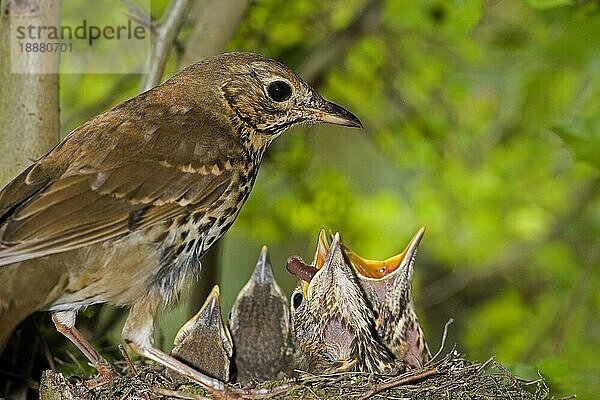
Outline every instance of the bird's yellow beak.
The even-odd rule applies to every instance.
[[[199,311],[182,326],[176,335],[174,341],[174,345],[177,345],[182,342],[185,337],[192,331],[193,331],[198,324],[203,324],[207,325],[213,323],[219,319],[221,319],[220,302],[220,290],[218,285],[214,285],[210,293]]]
[[[305,297],[305,299],[310,300],[312,291],[313,292],[315,285],[323,285],[323,278],[326,281],[331,280],[334,274],[334,271],[346,267],[350,272],[351,266],[346,264],[341,246],[341,242],[339,233],[336,233],[333,238],[331,245],[328,245],[329,251],[322,265],[317,267],[317,272],[309,282],[304,283],[303,289]],[[325,236],[320,234],[320,238]]]
[[[321,229],[318,238],[317,242],[317,246],[313,260],[311,265],[318,269],[322,268],[329,253],[330,247],[327,239],[327,235],[325,229]],[[302,281],[302,286],[303,292],[306,298],[308,287],[309,282],[305,281]]]
[[[315,252],[315,255],[313,260],[312,265],[320,269],[323,265],[328,254],[330,249],[325,229],[321,229],[318,237],[317,244],[317,248]]]
[[[355,253],[351,250],[344,246],[343,248],[345,255],[357,272],[368,278],[380,279],[394,271],[411,259],[415,253],[420,242],[425,232],[425,227],[422,227],[414,236],[407,246],[404,251],[399,254],[382,261],[365,259]]]

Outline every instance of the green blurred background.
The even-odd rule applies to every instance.
[[[447,345],[455,344],[470,359],[484,361],[493,355],[519,376],[535,380],[540,369],[556,395],[578,394],[579,399],[600,396],[600,182],[600,6],[597,1],[557,0],[450,1],[432,0],[293,0],[252,0],[227,50],[259,52],[294,67],[327,98],[347,107],[364,121],[364,132],[328,126],[303,127],[288,132],[271,147],[251,196],[234,226],[221,242],[221,289],[225,314],[254,267],[262,243],[269,246],[276,277],[288,295],[296,282],[284,269],[286,257],[295,253],[311,260],[319,228],[341,232],[344,241],[364,257],[382,259],[402,251],[419,226],[426,225],[427,233],[417,257],[414,290],[419,314],[432,349],[437,350],[444,323],[454,317]],[[62,75],[61,80],[62,132],[67,132],[99,112],[138,93],[140,75]],[[180,306],[163,317],[162,328],[166,348],[189,313],[188,296]],[[169,1],[152,0],[152,16],[159,19]],[[178,59],[175,53],[169,61],[167,77],[177,69]],[[184,45],[190,27],[184,27],[178,40]],[[195,305],[204,299],[192,298]]]

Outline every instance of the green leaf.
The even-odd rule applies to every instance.
[[[566,146],[573,154],[577,160],[582,161],[591,165],[597,169],[600,169],[600,118],[578,118],[573,121],[554,127],[552,130],[562,138]]]

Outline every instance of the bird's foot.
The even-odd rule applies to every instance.
[[[93,389],[104,385],[113,380],[117,375],[114,369],[106,360],[102,359],[101,361],[92,366],[99,372],[99,375],[94,378],[85,381],[84,384],[87,389]]]

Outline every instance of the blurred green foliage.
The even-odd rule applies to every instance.
[[[417,259],[415,298],[431,347],[435,350],[447,318],[455,318],[449,338],[472,359],[484,360],[493,355],[530,379],[538,368],[547,377],[555,394],[593,398],[600,393],[600,290],[600,76],[600,6],[596,1],[566,0],[443,1],[439,0],[341,0],[325,2],[314,0],[260,0],[252,2],[228,50],[259,52],[299,69],[331,52],[339,55],[321,66],[311,79],[324,96],[347,107],[363,119],[365,133],[332,127],[306,127],[288,132],[273,145],[248,202],[224,242],[222,291],[226,311],[249,275],[263,242],[269,245],[277,278],[288,294],[295,283],[282,268],[288,255],[298,254],[310,260],[319,228],[340,230],[346,243],[366,257],[382,259],[400,252],[421,224],[429,229]],[[139,76],[65,76],[62,80],[62,115],[65,132],[105,108],[136,94]],[[166,322],[167,343],[185,317],[179,316],[177,322]],[[153,13],[163,10],[167,1],[153,1]],[[362,29],[351,29],[358,20]]]

